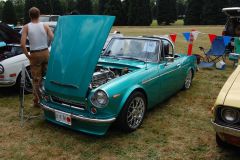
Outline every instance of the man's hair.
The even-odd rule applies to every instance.
[[[38,8],[34,7],[32,7],[31,9],[30,7],[29,13],[29,17],[32,19],[38,19],[40,15],[40,10]]]

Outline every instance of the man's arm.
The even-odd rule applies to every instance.
[[[53,40],[54,36],[53,32],[52,31],[48,25],[46,23],[44,26],[48,36],[51,42]]]
[[[21,46],[23,50],[23,52],[26,56],[29,60],[30,58],[30,56],[26,47],[26,43],[28,34],[28,29],[27,25],[25,25],[22,30],[21,42]]]

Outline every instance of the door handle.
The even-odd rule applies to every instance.
[[[177,67],[180,68],[181,66],[181,64],[177,64]]]

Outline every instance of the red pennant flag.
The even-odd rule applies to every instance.
[[[169,35],[171,39],[173,42],[174,44],[176,42],[177,34],[171,34]]]
[[[217,36],[218,35],[212,34],[210,34],[208,35],[211,42],[212,44],[213,42]]]

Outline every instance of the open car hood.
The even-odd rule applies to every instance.
[[[46,76],[45,87],[47,91],[55,94],[60,96],[75,100],[80,100],[85,99],[88,91],[89,86],[91,82],[94,71],[100,56],[102,50],[111,29],[115,19],[115,17],[109,16],[63,16],[59,18],[57,27],[55,31],[54,41],[53,42],[49,61],[47,74]]]
[[[15,30],[7,25],[3,23],[0,23],[0,41],[3,41],[8,44],[20,44],[21,36],[22,35]]]
[[[240,7],[233,7],[229,8],[223,8],[222,10],[226,15],[230,17],[235,18],[235,17],[238,18],[240,17]]]

